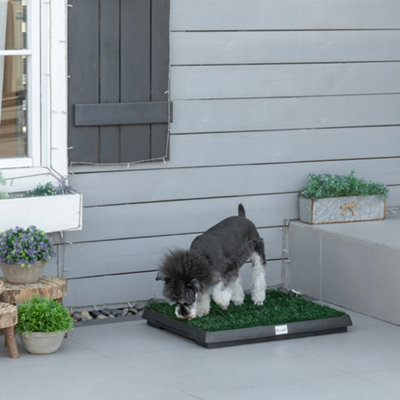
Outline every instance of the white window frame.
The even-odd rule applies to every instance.
[[[16,158],[0,158],[0,171],[7,180],[7,191],[14,192],[28,190],[40,183],[51,181],[55,182],[61,177],[67,177],[68,173],[67,142],[67,11],[67,0],[27,0],[28,7],[27,12],[28,48],[22,50],[0,51],[0,55],[26,55],[30,57],[28,64],[27,112],[28,128],[28,156]]]

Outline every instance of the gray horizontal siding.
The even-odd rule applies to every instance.
[[[67,234],[65,264],[70,290],[67,302],[74,305],[114,303],[161,296],[161,284],[155,281],[155,269],[168,248],[188,247],[193,237],[223,218],[236,213],[239,201],[245,205],[248,216],[254,221],[266,243],[269,285],[280,282],[282,220],[297,218],[297,192],[306,182],[308,173],[348,174],[353,168],[358,176],[390,185],[388,206],[400,204],[400,3],[396,0],[218,0],[171,0],[171,99],[174,103],[174,120],[171,126],[170,159],[166,162],[140,164],[127,167],[74,167],[73,186],[84,194],[84,230]],[[249,265],[243,271],[245,286],[250,287]]]
[[[396,0],[325,0],[321,1],[309,0],[209,0],[172,0],[171,5],[171,29],[184,31],[231,30],[272,30],[347,29],[400,29],[400,3]]]
[[[202,134],[171,135],[170,139],[171,157],[167,163],[160,162],[144,163],[129,166],[129,171],[124,167],[113,165],[104,165],[101,169],[101,175],[96,175],[100,171],[98,167],[88,166],[75,166],[76,175],[72,178],[75,184],[82,188],[90,184],[92,178],[83,176],[82,172],[96,173],[93,179],[100,185],[100,177],[108,180],[104,172],[117,171],[129,172],[146,170],[164,170],[189,167],[220,166],[229,165],[304,162],[327,160],[339,160],[398,157],[398,145],[400,134],[400,126],[391,126],[379,127],[359,127],[345,128],[284,130],[279,131],[235,132],[225,132]],[[379,143],[376,147],[370,145],[378,138]]]
[[[69,278],[80,278],[90,276],[112,275],[116,273],[131,273],[156,270],[159,266],[163,256],[167,254],[169,249],[182,248],[187,249],[197,233],[195,234],[188,234],[143,238],[126,239],[77,243],[66,246],[65,257],[65,269],[64,277]],[[268,260],[279,259],[281,256],[281,240],[282,232],[280,227],[275,228],[259,229],[259,233],[263,238],[265,242],[266,254]]]
[[[383,30],[371,31],[276,31],[268,32],[264,31],[256,32],[171,32],[171,40],[174,44],[171,48],[171,65],[199,65],[281,63],[315,63],[340,62],[399,61],[400,57],[397,50],[400,45],[400,31],[396,30],[389,31]]]
[[[205,66],[175,66],[171,68],[171,79],[175,82],[171,89],[171,94],[175,100],[202,99],[251,98],[295,96],[321,96],[365,94],[400,93],[400,62],[372,62],[370,63],[300,64],[268,65],[227,65]]]
[[[238,197],[217,198],[213,199],[206,198],[202,200],[161,202],[157,203],[145,203],[125,205],[113,205],[102,207],[85,208],[83,224],[86,228],[81,231],[67,233],[67,240],[73,242],[130,238],[203,232],[220,220],[232,215],[236,215],[239,201],[245,205],[248,217],[254,220],[258,227],[278,226],[282,224],[282,214],[292,219],[297,216],[296,204],[297,200],[297,193],[287,195],[251,196],[246,198]],[[280,209],[280,213],[275,212]]]
[[[394,185],[400,183],[400,158],[379,158],[365,160],[323,161],[318,162],[258,164],[237,165],[201,168],[186,168],[116,172],[112,173],[75,175],[72,181],[77,190],[85,191],[84,200],[84,206],[93,206],[132,203],[146,203],[136,205],[135,208],[151,207],[143,213],[153,212],[151,203],[161,201],[158,205],[157,215],[162,214],[167,207],[171,207],[169,212],[173,211],[174,204],[169,203],[176,200],[201,199],[255,195],[266,195],[264,202],[269,202],[271,198],[269,194],[298,192],[306,183],[309,172],[320,173],[330,171],[331,173],[346,174],[355,168],[357,175],[367,179],[379,181],[388,185]],[[248,202],[253,200],[237,198],[227,210],[232,213],[236,212],[238,201]],[[67,235],[78,237],[84,235],[85,230]],[[87,208],[83,216],[85,225],[86,215],[94,210]],[[206,201],[203,211],[206,213],[211,204]],[[194,205],[189,205],[188,214],[190,210]],[[203,205],[205,200],[198,200]],[[182,212],[181,205],[177,211]]]
[[[155,280],[156,272],[143,272],[145,273],[125,274],[88,278],[74,279],[69,280],[68,285],[68,294],[64,299],[64,304],[67,306],[99,305],[113,303],[125,303],[129,301],[142,300],[162,297],[162,284]],[[277,285],[280,281],[280,261],[272,261],[267,264],[267,281],[270,286]],[[241,274],[244,286],[249,287],[250,281],[250,267],[245,265]]]
[[[214,133],[206,135],[189,134],[183,135],[173,135],[170,140],[171,148],[171,160],[167,165],[173,168],[188,166],[196,166],[240,164],[255,164],[330,160],[339,160],[382,157],[397,157],[399,153],[396,143],[400,144],[400,126],[392,127],[373,127],[301,130],[292,131],[244,132]],[[371,143],[379,137],[379,146],[371,146]],[[190,150],[196,148],[195,152]]]
[[[251,130],[275,130],[324,128],[393,125],[400,125],[400,94],[388,94],[386,95],[315,97],[273,98],[263,99],[194,100],[190,101],[174,101],[174,121],[171,125],[171,133],[193,133],[238,131]]]

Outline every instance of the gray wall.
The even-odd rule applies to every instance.
[[[354,168],[357,176],[383,182],[391,187],[387,205],[400,204],[400,3],[396,0],[326,0],[321,2],[299,0],[171,0],[171,73],[170,95],[174,105],[174,120],[170,127],[170,159],[164,163],[147,163],[121,168],[113,166],[73,166],[71,182],[84,196],[83,231],[67,234],[64,276],[69,279],[69,293],[65,304],[74,305],[98,304],[161,297],[161,286],[155,279],[157,264],[168,248],[187,247],[194,236],[224,217],[235,214],[239,201],[245,205],[248,216],[255,222],[266,242],[269,285],[280,281],[281,225],[284,218],[297,218],[297,192],[305,183],[309,172],[347,174]]]

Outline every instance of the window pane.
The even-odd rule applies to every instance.
[[[27,129],[26,122],[27,118],[26,101],[27,97],[26,86],[26,74],[27,60],[26,56],[0,56],[0,158],[21,157],[27,155]]]
[[[11,50],[27,48],[26,37],[26,0],[0,0],[0,50]]]

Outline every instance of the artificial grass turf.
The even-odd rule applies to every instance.
[[[345,315],[345,313],[304,299],[286,294],[276,290],[268,290],[266,293],[266,300],[262,306],[254,305],[249,294],[246,294],[243,305],[237,306],[230,304],[227,310],[223,310],[212,301],[209,315],[188,321],[184,320],[179,320],[175,315],[175,306],[172,306],[165,302],[152,302],[148,304],[149,308],[171,318],[194,327],[207,331],[217,331],[252,327],[257,326],[285,324],[286,323],[329,318],[338,317]]]

